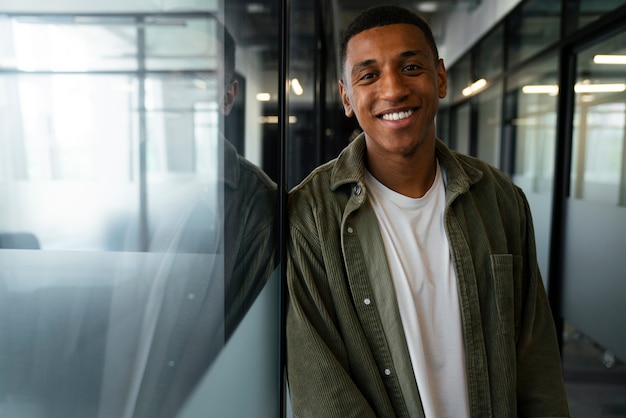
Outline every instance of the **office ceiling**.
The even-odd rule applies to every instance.
[[[3,14],[28,15],[43,22],[56,23],[83,25],[85,21],[67,20],[61,15],[99,15],[108,16],[124,14],[160,14],[183,13],[187,14],[223,12],[225,22],[240,46],[257,51],[261,57],[258,70],[266,74],[267,80],[278,81],[276,76],[280,59],[279,41],[280,27],[280,0],[95,0],[88,2],[81,0],[57,0],[53,2],[43,2],[39,0],[1,0],[0,5],[0,21]],[[290,72],[311,86],[315,81],[310,79],[313,73],[315,52],[317,41],[314,0],[290,1]],[[151,29],[152,48],[148,49],[147,56],[155,55],[163,59],[172,58],[179,60],[189,54],[189,64],[179,64],[182,69],[199,60],[192,37],[200,33],[191,21],[185,21],[180,24],[185,28],[179,31],[159,29],[163,22],[153,22]],[[424,15],[431,23],[437,41],[440,46],[444,43],[445,28],[439,23],[445,14],[462,10],[467,11],[478,6],[481,0],[389,0],[394,3],[415,9]],[[381,4],[380,0],[329,0],[325,3],[330,9],[329,14],[334,17],[332,24],[334,37],[337,41],[345,27],[358,13],[370,6]],[[123,29],[108,25],[108,31],[123,40]],[[122,50],[111,45],[111,56]],[[134,41],[128,38],[129,45]],[[97,46],[102,47],[102,41]]]

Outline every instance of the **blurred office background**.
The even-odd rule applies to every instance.
[[[56,0],[0,0],[0,418],[134,417],[133,406],[141,396],[141,370],[131,369],[135,358],[146,360],[158,314],[170,288],[155,279],[167,264],[170,278],[190,274],[179,265],[193,266],[197,278],[218,277],[218,291],[227,284],[227,275],[213,270],[224,266],[224,252],[171,251],[171,242],[191,199],[208,199],[213,214],[196,226],[227,234],[221,182],[228,175],[227,152],[219,138],[226,137],[241,156],[262,169],[277,186],[273,216],[280,232],[267,238],[277,264],[266,285],[228,342],[220,330],[221,345],[178,416],[273,417],[289,414],[283,374],[282,314],[284,194],[318,165],[336,156],[358,127],[343,115],[338,92],[338,39],[349,20],[374,0]],[[533,213],[539,263],[558,327],[572,416],[579,417],[626,417],[626,265],[626,1],[611,0],[402,0],[395,3],[414,8],[430,21],[448,71],[448,96],[441,102],[437,122],[438,135],[452,147],[501,167],[526,193]],[[234,75],[239,90],[229,115],[222,114],[223,98],[231,80],[224,80],[221,21],[231,32],[237,44]],[[177,372],[178,362],[167,357],[173,347],[164,347],[163,376]],[[212,296],[175,288],[189,305]],[[215,312],[216,329],[226,322],[224,305]],[[145,343],[129,352],[129,337]],[[176,312],[180,316],[188,312],[182,301]]]

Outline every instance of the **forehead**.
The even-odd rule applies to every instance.
[[[346,64],[349,65],[367,59],[377,60],[378,56],[400,53],[407,51],[419,51],[428,57],[434,58],[433,53],[421,29],[414,25],[402,23],[375,27],[363,31],[355,35],[348,41],[346,51]]]

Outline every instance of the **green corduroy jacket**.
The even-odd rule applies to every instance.
[[[287,277],[289,289],[287,320],[287,372],[294,417],[424,417],[423,410],[409,355],[376,215],[368,202],[368,193],[363,183],[365,143],[362,133],[334,160],[316,169],[289,194],[289,228]],[[498,170],[476,159],[451,151],[437,138],[436,155],[446,174],[446,207],[444,221],[454,267],[457,273],[471,417],[568,417],[568,409],[554,324],[536,260],[534,234],[529,207],[523,192]]]

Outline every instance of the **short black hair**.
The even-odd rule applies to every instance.
[[[347,51],[347,45],[351,38],[360,33],[371,28],[396,24],[410,24],[418,27],[423,33],[434,55],[435,61],[439,60],[438,49],[431,29],[429,24],[425,19],[415,11],[396,5],[380,5],[368,8],[355,18],[349,25],[343,34],[340,45],[341,70],[343,75]]]

